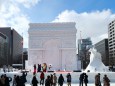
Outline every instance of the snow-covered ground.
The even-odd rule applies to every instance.
[[[104,74],[108,74],[107,75],[109,78],[111,82],[111,86],[115,86],[115,72],[102,72],[100,73],[101,75],[101,81],[103,84],[103,78]],[[79,84],[79,74],[80,76],[81,72],[71,72],[72,80],[72,86],[75,86],[73,85],[78,86]],[[94,82],[95,78],[94,79],[95,75],[99,72],[94,72],[96,73],[87,73],[89,82],[88,86],[94,86]],[[29,72],[27,76],[27,81],[26,86],[30,86],[31,85],[31,81],[33,76],[33,73],[31,72]],[[19,72],[7,72],[7,74],[6,72],[7,76],[9,76],[13,78],[13,75],[21,75],[21,73]],[[66,86],[66,78],[67,72],[56,72],[57,77],[59,77],[60,73],[61,74],[64,76],[65,82],[64,86]],[[45,77],[46,79],[47,75],[53,74],[53,72],[47,72],[49,73],[45,73]],[[40,80],[39,78],[40,74],[41,73],[37,73],[36,76],[38,80],[39,82]],[[0,75],[5,73],[1,72],[0,71]]]
[[[72,85],[70,86],[79,86],[79,84],[77,83],[72,83]],[[95,86],[94,83],[88,83],[88,86]],[[115,86],[115,83],[111,83],[110,86]],[[67,84],[65,82],[63,86],[67,86]],[[26,84],[26,86],[31,86],[31,84]],[[12,86],[12,84],[10,85]],[[38,86],[40,86],[39,84]],[[85,86],[84,84],[83,86]],[[45,86],[45,85],[44,84],[44,86]],[[58,85],[57,84],[57,86],[58,86]],[[103,85],[102,84],[102,86],[103,86]]]

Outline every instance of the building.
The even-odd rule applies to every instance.
[[[22,41],[22,37],[13,29],[10,28],[12,27],[0,27],[0,67],[2,67],[4,65],[9,65],[22,63],[22,59],[21,61],[22,57],[21,59],[22,55],[23,47],[21,41]]]
[[[109,51],[109,60],[110,58],[109,62],[110,66],[115,66],[115,20],[113,20],[113,21],[109,23],[108,28],[108,37]]]
[[[33,69],[33,65],[36,64],[41,64],[46,63],[48,68],[51,64],[52,66],[52,70],[77,70],[76,48],[76,35],[77,29],[76,31],[75,23],[73,22],[67,22],[63,23],[30,23],[29,25],[30,27],[28,33],[29,31],[29,40],[28,57],[28,64],[27,68],[28,70],[30,66],[32,70]]]
[[[94,45],[97,50],[101,55],[102,59],[102,62],[107,66],[109,66],[109,54],[108,43],[108,39],[104,39]]]
[[[22,59],[23,63],[23,67],[25,70],[25,61],[28,60],[28,48],[23,48],[23,59],[22,57],[23,61]]]
[[[85,38],[87,39],[78,39],[78,56],[80,61],[81,59],[81,68],[84,69],[86,68],[89,63],[90,58],[90,54],[88,50],[90,50],[88,49],[92,46],[92,42],[90,38]]]

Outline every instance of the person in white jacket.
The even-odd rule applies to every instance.
[[[56,86],[57,82],[57,77],[55,73],[53,75],[53,86]]]

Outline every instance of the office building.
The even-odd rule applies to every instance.
[[[89,63],[90,59],[90,54],[89,50],[92,45],[92,42],[90,38],[85,38],[87,39],[78,39],[78,57],[79,55],[78,59],[81,60],[81,68],[84,69],[86,68]]]
[[[102,58],[102,62],[107,66],[109,66],[109,54],[108,43],[108,39],[104,39],[99,42],[95,44],[95,47],[99,53],[100,53]]]
[[[28,48],[23,48],[23,67],[25,70],[25,61],[28,60]]]
[[[115,66],[115,20],[113,20],[113,21],[109,23],[108,28],[108,37],[109,51],[109,62],[110,66]]]
[[[22,41],[22,37],[13,29],[10,28],[12,27],[0,27],[0,66],[1,68],[4,64],[5,65],[19,64],[20,63],[21,65],[22,61],[21,59],[22,56],[23,46],[21,42]]]

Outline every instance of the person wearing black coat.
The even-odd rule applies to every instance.
[[[50,76],[48,75],[46,80],[45,81],[45,86],[50,86],[51,80],[50,81]]]
[[[18,74],[16,77],[16,86],[20,86],[20,78]]]
[[[26,81],[27,83],[26,75],[27,77],[27,72],[23,72],[22,76],[24,84],[24,86],[25,86]]]
[[[10,86],[10,81],[11,83],[12,79],[11,77],[7,77],[5,73],[4,78],[5,76],[5,86]]]
[[[58,84],[61,86],[63,86],[64,79],[62,74],[61,73],[58,79]]]
[[[83,86],[84,74],[85,73],[81,73],[79,79],[79,86]]]
[[[88,76],[85,72],[84,75],[84,80],[85,86],[87,86],[88,80]]]
[[[20,75],[20,83],[19,81],[20,86],[25,86],[25,83],[28,81],[26,79],[27,73],[23,72],[22,75],[21,77]]]
[[[67,77],[67,82],[68,86],[71,86],[71,76],[69,72],[66,77]]]
[[[32,82],[32,86],[37,86],[38,82],[38,81],[36,77],[37,76],[33,76]]]
[[[0,86],[5,86],[5,79],[4,75],[1,75],[0,80]]]

